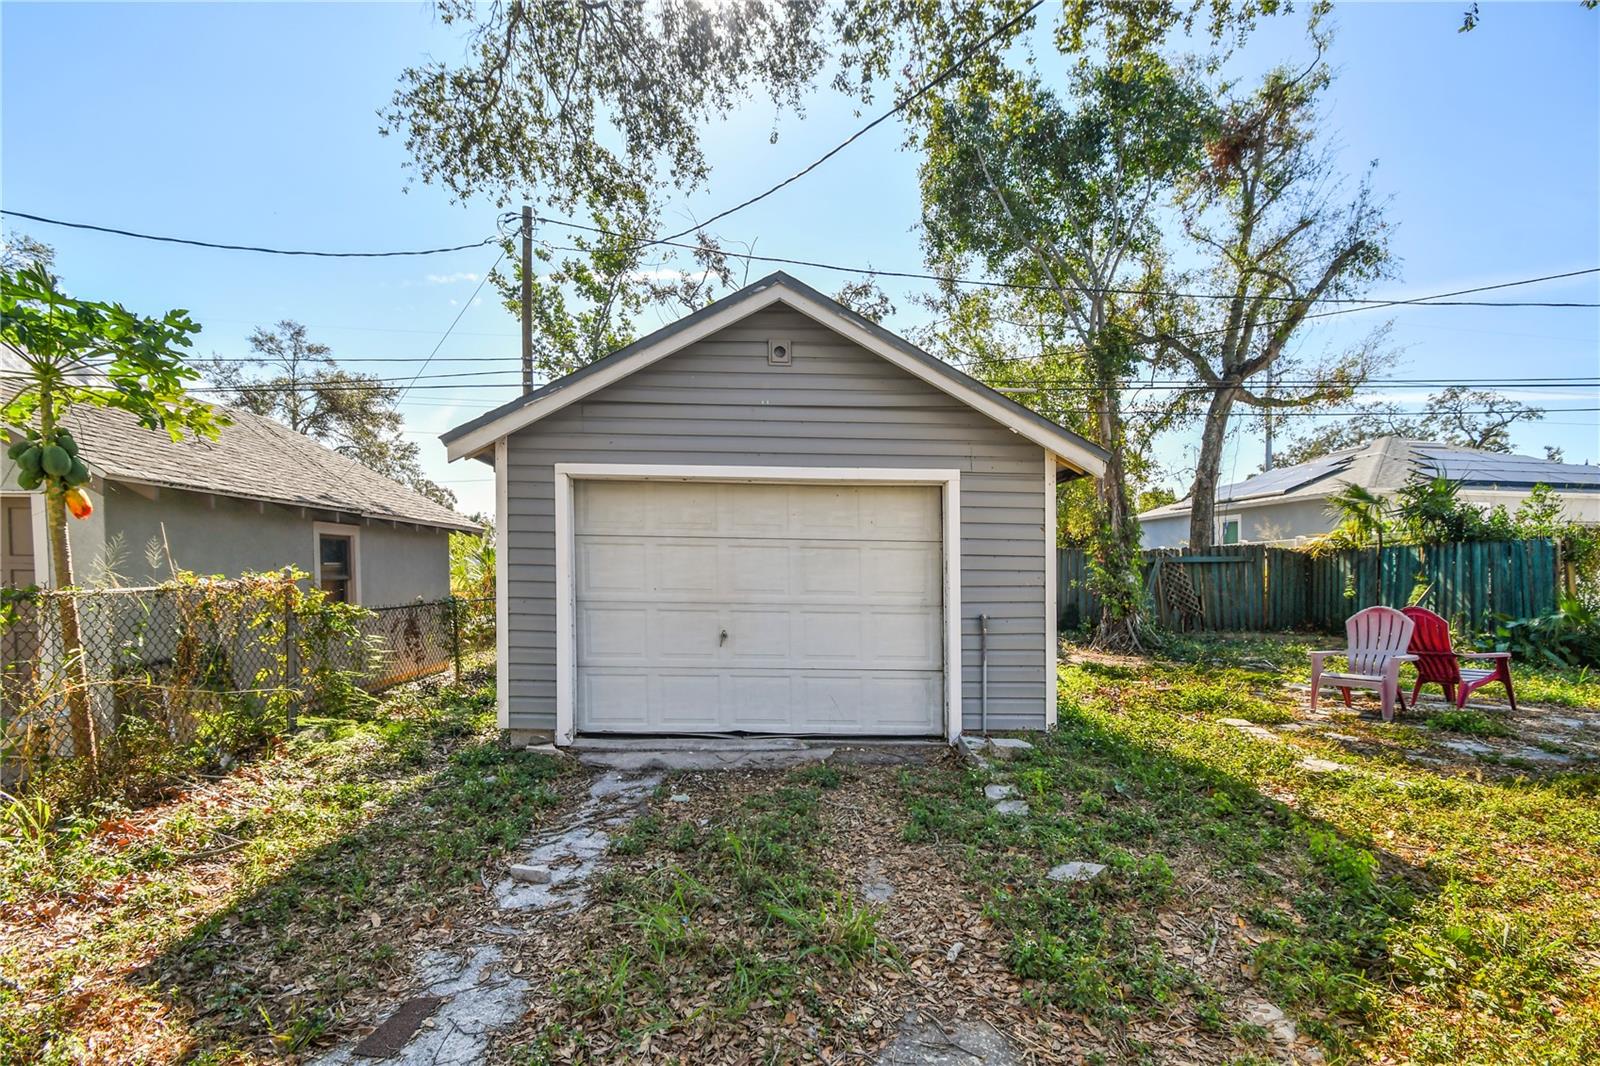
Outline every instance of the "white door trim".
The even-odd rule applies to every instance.
[[[1058,517],[1057,458],[1047,451],[1044,460],[1045,560],[1045,631],[1046,641],[1045,664],[1045,730],[1051,730],[1057,725],[1058,695],[1059,612],[1058,603]]]
[[[503,437],[494,442],[495,499],[495,539],[496,661],[497,722],[499,730],[508,730],[510,726],[510,676],[509,557],[510,553],[509,480],[509,439]]]
[[[947,740],[953,743],[961,734],[960,553],[960,470],[948,469],[752,466],[688,466],[633,464],[558,463],[554,465],[556,598],[556,745],[569,745],[575,737],[575,695],[576,687],[573,480],[659,480],[802,484],[806,483],[940,485],[942,504],[945,723]],[[502,692],[506,675],[502,659]]]

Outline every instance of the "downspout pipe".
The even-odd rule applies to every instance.
[[[978,618],[980,634],[980,728],[983,735],[988,736],[987,713],[988,679],[988,656],[987,652],[988,624],[988,618],[986,614],[980,614]]]

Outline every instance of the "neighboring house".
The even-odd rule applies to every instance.
[[[231,409],[217,441],[169,436],[140,426],[132,416],[119,410],[79,406],[65,418],[94,476],[87,489],[95,510],[87,519],[67,519],[74,574],[80,586],[104,581],[109,569],[123,585],[139,586],[170,577],[169,563],[194,573],[227,575],[296,566],[337,599],[377,606],[448,596],[448,535],[451,530],[477,531],[478,527],[458,514],[269,418]],[[15,464],[0,453],[0,540],[6,585],[54,584],[45,538],[43,495],[18,490]]]
[[[497,475],[499,724],[515,733],[552,732],[559,744],[588,733],[954,736],[970,729],[1046,728],[1056,713],[1055,515],[1058,480],[1102,473],[1106,453],[782,273],[765,278],[600,360],[443,435],[451,457],[491,461]]]
[[[1568,519],[1600,524],[1600,467],[1571,464],[1389,436],[1293,466],[1278,468],[1217,489],[1215,537],[1218,543],[1293,543],[1329,533],[1339,522],[1329,511],[1327,500],[1349,484],[1357,484],[1382,497],[1390,497],[1415,476],[1443,476],[1460,483],[1459,499],[1491,508],[1501,504],[1513,512],[1535,485],[1542,484],[1559,491]],[[1145,548],[1180,547],[1189,543],[1190,504],[1187,499],[1141,513],[1142,541]]]

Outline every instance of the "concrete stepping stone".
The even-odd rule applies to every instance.
[[[873,859],[868,861],[862,872],[860,885],[863,898],[873,903],[885,903],[894,895],[894,885],[885,876],[880,860]]]
[[[875,1061],[876,1066],[1020,1066],[1022,1060],[1004,1036],[987,1023],[968,1019],[941,1022],[913,1011],[904,1017],[895,1040],[883,1050]]]
[[[1016,786],[1009,784],[991,784],[984,787],[985,798],[991,802],[997,802],[1014,797],[1016,793]]]
[[[1327,773],[1352,770],[1348,765],[1314,756],[1306,756],[1296,762],[1297,767],[1312,773]]]
[[[1047,872],[1047,878],[1053,881],[1065,883],[1079,883],[1093,881],[1102,876],[1108,868],[1103,864],[1081,861],[1072,861],[1055,866]]]
[[[1030,810],[1029,805],[1024,801],[1016,799],[1008,799],[994,804],[993,808],[998,814],[1009,816],[1020,816],[1028,814]]]

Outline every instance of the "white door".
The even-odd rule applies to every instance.
[[[576,722],[579,732],[936,735],[944,733],[941,502],[938,487],[753,484],[698,482],[583,480],[573,482],[576,652]]]

